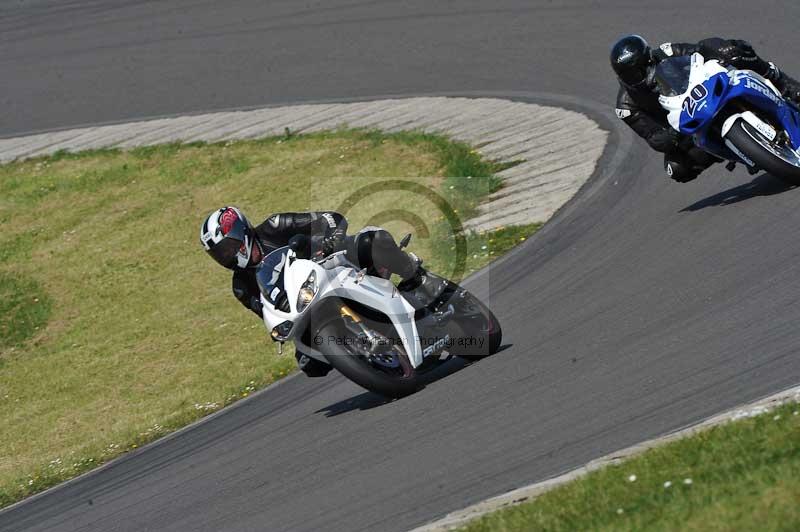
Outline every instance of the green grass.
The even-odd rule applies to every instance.
[[[23,277],[0,274],[0,351],[18,346],[36,334],[39,329],[45,325],[49,317],[51,305],[50,300],[43,292],[40,285],[36,281]]]
[[[465,274],[485,264],[536,229],[532,226],[505,229],[496,234],[458,236],[454,232],[483,197],[500,186],[493,174],[503,167],[482,160],[470,147],[421,133],[382,134],[370,131],[343,131],[230,143],[153,146],[127,151],[112,150],[66,153],[0,166],[0,351],[0,507],[81,473],[208,414],[294,371],[295,365],[291,350],[279,358],[261,323],[231,296],[230,273],[209,260],[199,244],[199,225],[208,213],[222,205],[236,204],[257,221],[274,212],[333,209],[345,211],[352,230],[377,222],[395,234],[414,233],[411,249],[426,259],[427,266],[445,275]],[[460,273],[451,256],[457,246],[464,260]]]
[[[544,530],[551,531],[601,530],[694,531],[800,531],[800,405],[793,402],[757,417],[724,424],[652,450],[620,464],[602,469],[547,493],[531,502],[490,514],[469,524],[463,530],[471,532]]]

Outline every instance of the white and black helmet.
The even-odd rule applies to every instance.
[[[212,212],[206,219],[201,228],[200,235],[201,243],[206,251],[220,264],[228,269],[241,268],[246,268],[249,264],[254,244],[255,234],[253,227],[238,208],[230,206]]]

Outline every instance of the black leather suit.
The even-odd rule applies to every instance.
[[[411,279],[418,271],[418,263],[398,247],[393,238],[388,232],[379,228],[367,228],[352,236],[346,236],[348,223],[341,214],[334,212],[307,212],[305,213],[282,213],[274,214],[255,228],[256,242],[264,256],[278,248],[291,245],[300,256],[308,256],[324,247],[324,242],[329,242],[329,251],[346,250],[348,260],[361,267],[369,268],[371,274],[387,277],[396,272],[403,280]],[[246,307],[261,317],[262,311],[259,288],[256,280],[257,264],[243,269],[235,268],[233,276],[233,291],[236,298]]]

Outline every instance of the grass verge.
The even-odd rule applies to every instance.
[[[232,202],[257,221],[274,212],[351,208],[346,214],[353,230],[376,221],[396,235],[415,233],[411,248],[433,269],[446,274],[454,236],[435,203],[412,189],[363,192],[385,179],[402,180],[436,192],[459,217],[469,217],[483,196],[500,186],[493,174],[504,167],[485,161],[467,146],[432,135],[413,133],[384,134],[368,131],[337,132],[214,144],[164,145],[125,151],[112,150],[66,153],[0,166],[0,326],[0,508],[60,482],[183,426],[287,375],[296,366],[291,351],[280,358],[259,321],[230,294],[230,274],[209,260],[198,243],[199,224],[209,211]],[[535,225],[467,237],[466,273],[483,266],[537,229]]]
[[[469,532],[546,530],[550,531],[601,530],[772,531],[800,530],[800,404],[790,403],[758,416],[724,424],[646,452],[621,464],[602,469],[547,493],[530,502],[490,514],[472,522],[462,529]]]

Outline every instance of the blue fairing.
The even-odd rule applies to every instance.
[[[707,134],[716,116],[731,100],[741,100],[749,103],[747,107],[754,111],[760,111],[763,117],[781,125],[786,131],[794,149],[800,148],[800,112],[774,93],[759,76],[748,71],[733,71],[729,73],[718,73],[701,84],[694,87],[684,101],[680,119],[680,130],[685,134],[695,136],[695,143],[708,150],[730,158],[732,154],[716,139]]]

